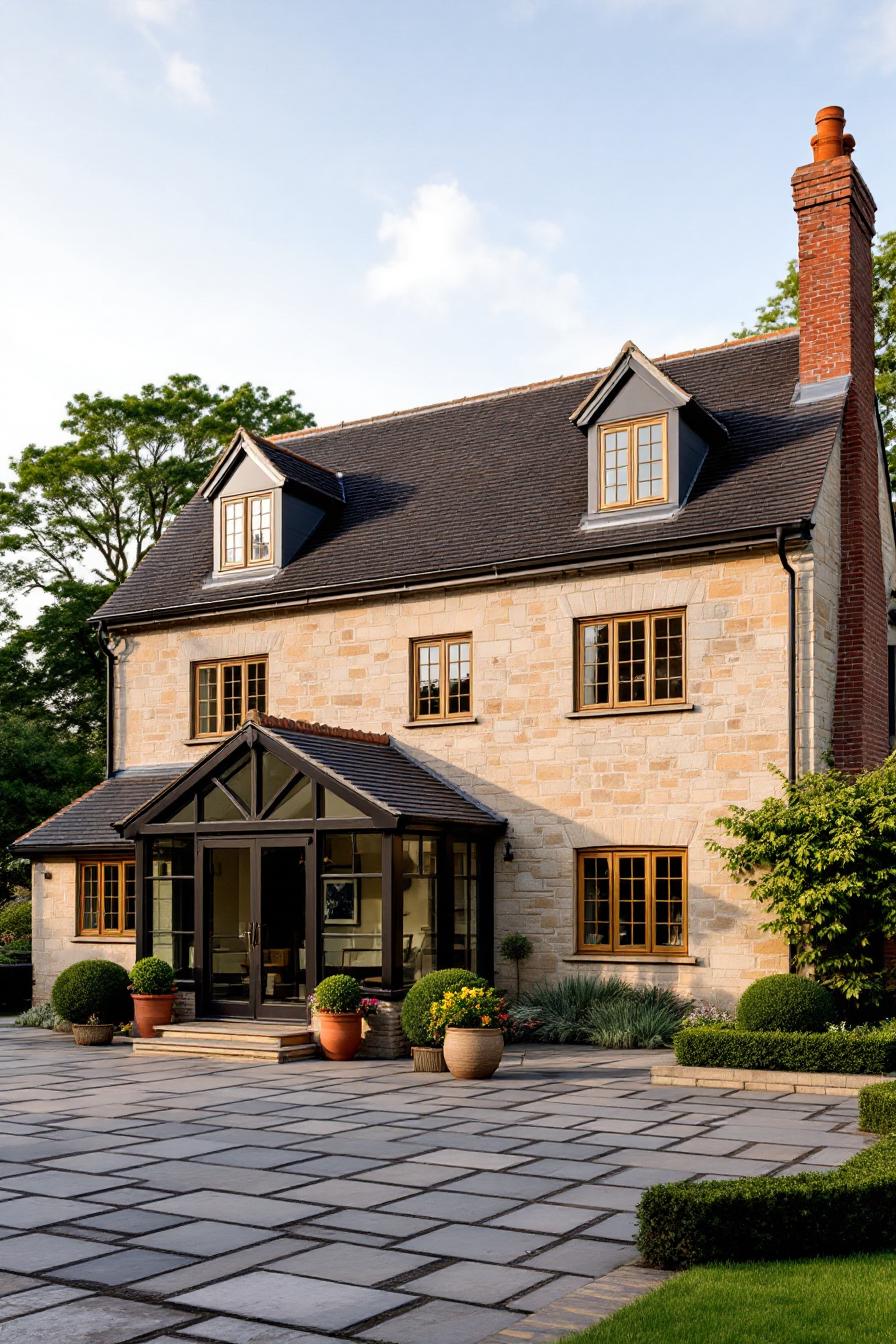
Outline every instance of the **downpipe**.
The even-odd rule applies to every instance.
[[[115,699],[115,668],[117,660],[112,648],[112,642],[104,624],[97,624],[97,640],[100,650],[106,661],[106,777],[110,778],[114,771],[115,743],[115,726],[114,721]]]

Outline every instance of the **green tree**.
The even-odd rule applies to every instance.
[[[873,302],[875,323],[876,387],[888,455],[891,479],[896,481],[896,230],[878,235],[873,247],[872,264]],[[797,261],[792,260],[788,263],[784,277],[776,282],[775,290],[756,311],[754,323],[733,333],[737,338],[779,330],[797,324],[799,320],[799,274]]]
[[[776,769],[783,791],[752,809],[736,806],[717,822],[736,843],[708,842],[708,849],[721,856],[728,871],[738,880],[745,880],[771,915],[762,927],[783,937],[792,945],[797,969],[812,968],[817,978],[855,1008],[872,1011],[881,1001],[888,986],[882,960],[883,940],[896,936],[896,754],[877,768],[856,776],[833,770],[806,774],[791,783]]]
[[[196,490],[216,456],[240,424],[263,435],[302,428],[314,423],[312,416],[303,411],[291,390],[273,397],[266,387],[246,383],[213,391],[195,375],[172,375],[163,386],[144,385],[138,393],[117,397],[79,392],[68,404],[62,426],[69,438],[49,447],[28,446],[11,464],[11,482],[0,489],[0,588],[7,594],[37,589],[51,594],[58,583],[94,582],[120,584]]]

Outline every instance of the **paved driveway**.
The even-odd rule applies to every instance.
[[[649,1087],[647,1067],[662,1054],[541,1047],[510,1051],[495,1080],[476,1084],[412,1072],[408,1061],[335,1064],[310,1060],[287,1066],[133,1058],[126,1043],[89,1051],[49,1032],[0,1028],[0,1344],[167,1344],[200,1340],[252,1344],[322,1344],[334,1338],[400,1344],[476,1344],[633,1258],[633,1211],[644,1187],[660,1181],[825,1168],[842,1161],[866,1142],[856,1133],[854,1100]]]

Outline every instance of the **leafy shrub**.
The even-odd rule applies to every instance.
[[[0,907],[0,942],[6,940],[10,943],[30,943],[32,928],[32,906],[30,900],[14,900],[6,903]]]
[[[430,1022],[430,1006],[442,998],[446,990],[469,986],[485,986],[486,982],[480,977],[469,971],[459,968],[452,968],[429,973],[411,986],[403,1003],[401,1017],[402,1030],[411,1045],[430,1046],[439,1043],[432,1037]]]
[[[677,1063],[691,1066],[779,1070],[803,1072],[870,1074],[883,1074],[896,1070],[896,1036],[888,1030],[861,1032],[759,1032],[700,1028],[685,1028],[675,1036],[673,1043]]]
[[[714,1004],[708,1003],[695,1005],[683,1020],[683,1027],[710,1027],[718,1029],[734,1027],[734,1017],[730,1012]]]
[[[530,939],[524,934],[517,932],[511,932],[504,937],[499,946],[499,954],[501,958],[512,963],[515,969],[516,987],[516,999],[520,998],[520,964],[532,955],[533,945]]]
[[[815,981],[802,976],[787,974],[779,974],[761,978],[748,987],[738,1003],[736,1019],[739,1028],[752,1031],[782,1031],[815,1032],[823,1031],[835,1020],[837,1013],[835,1001],[829,990]]]
[[[728,1181],[663,1184],[646,1190],[638,1207],[638,1248],[646,1264],[674,1270],[712,1262],[780,1259],[839,1255],[896,1249],[896,1137],[887,1137],[831,1172],[784,1176],[760,1176]]]
[[[524,996],[510,1011],[513,1022],[529,1024],[536,1040],[554,1043],[580,1043],[612,1048],[645,1048],[668,1044],[691,1005],[670,991],[656,987],[632,986],[615,975],[602,979],[571,975],[554,984],[540,984]]]
[[[360,1009],[362,996],[359,983],[354,977],[343,974],[328,976],[316,986],[313,997],[315,1010],[319,1013],[357,1013]]]
[[[448,1027],[467,1028],[502,1027],[506,1019],[503,997],[493,988],[486,986],[462,986],[456,989],[450,989],[436,1002],[430,1005],[430,1033],[434,1039],[442,1041]]]
[[[891,1134],[896,1132],[896,1082],[884,1082],[869,1085],[861,1089],[859,1096],[859,1125],[862,1130],[882,1134]]]
[[[34,1006],[26,1010],[14,1019],[14,1025],[20,1027],[30,1027],[48,1029],[53,1029],[58,1018],[50,1002],[45,1002]]]
[[[161,995],[171,993],[174,985],[174,970],[170,964],[159,958],[150,956],[136,962],[130,974],[130,986],[133,993],[140,995]]]
[[[78,962],[67,968],[56,978],[51,993],[52,1006],[58,1016],[72,1023],[83,1024],[93,1015],[103,1023],[119,1024],[131,1018],[131,1004],[128,992],[128,975],[124,968],[110,961],[96,959]]]
[[[622,996],[605,1004],[592,1020],[587,1041],[595,1046],[613,1049],[660,1048],[669,1044],[679,1028],[688,1005],[670,991],[656,987],[650,987],[630,996]]]

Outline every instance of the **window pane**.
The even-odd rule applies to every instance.
[[[684,692],[684,633],[683,616],[671,616],[655,617],[653,623],[654,645],[654,679],[653,696],[656,701],[683,699]]]
[[[180,804],[172,811],[164,814],[160,819],[167,822],[184,823],[195,822],[197,818],[196,800],[195,795],[190,797],[186,803]]]
[[[194,846],[191,838],[165,838],[151,841],[149,855],[149,873],[146,883],[150,922],[149,937],[149,952],[172,964],[179,978],[190,978],[194,963]]]
[[[620,704],[645,703],[647,690],[646,679],[646,621],[642,619],[617,621],[617,650],[618,656],[617,679],[617,697]]]
[[[618,861],[618,943],[621,948],[646,948],[647,926],[647,859],[645,855],[622,855]]]
[[[269,815],[269,819],[280,820],[287,820],[310,819],[314,814],[313,782],[305,776],[299,776],[296,781]]]
[[[264,661],[248,663],[246,668],[247,688],[247,710],[255,710],[261,714],[266,713],[266,698],[267,666]]]
[[[454,875],[454,939],[451,965],[475,971],[477,954],[477,903],[478,883],[476,875],[476,847],[473,842],[453,842],[452,851]]]
[[[656,947],[682,947],[684,942],[684,901],[683,860],[681,855],[658,855],[654,861],[654,939]]]
[[[611,935],[610,862],[606,856],[589,856],[583,861],[582,919],[581,940],[583,946],[592,947],[610,946]]]
[[[264,752],[262,756],[262,804],[263,810],[267,808],[279,792],[295,774],[294,767],[287,764],[270,752]]]
[[[99,866],[95,864],[85,864],[81,870],[81,930],[85,932],[99,930]]]
[[[441,715],[440,674],[440,646],[437,644],[417,645],[417,712],[420,717]]]
[[[382,881],[380,876],[335,876],[326,873],[321,879],[323,976],[341,973],[355,976],[365,986],[375,990],[382,981]]]
[[[610,704],[610,626],[606,623],[587,624],[579,629],[582,642],[582,703],[587,706],[606,705]]]
[[[126,931],[134,931],[136,927],[136,867],[134,863],[125,863],[124,868],[124,921],[123,926]]]
[[[103,864],[103,927],[105,931],[110,932],[118,931],[120,926],[120,907],[119,868],[117,864]]]
[[[447,649],[448,698],[448,714],[469,713],[471,705],[470,686],[470,643],[466,641],[448,642]]]
[[[637,496],[639,500],[663,496],[663,429],[661,422],[637,426]]]
[[[365,814],[353,805],[330,790],[323,789],[322,816],[326,818],[348,819],[365,818]]]
[[[199,734],[212,734],[218,732],[218,667],[201,667],[198,671],[198,693],[197,697],[198,713],[197,729]]]
[[[220,776],[222,781],[241,804],[247,812],[251,812],[251,764],[248,757],[241,760],[226,773]]]
[[[210,821],[245,820],[244,816],[230,798],[217,786],[213,786],[203,794],[201,802],[202,812],[202,820]]]
[[[627,503],[629,498],[628,460],[629,452],[629,432],[627,428],[606,433],[603,439],[603,483],[605,504]]]
[[[251,549],[251,561],[260,562],[271,559],[272,551],[271,502],[269,494],[249,500]]]
[[[223,699],[222,732],[232,732],[241,726],[243,720],[242,703],[243,669],[241,664],[225,664],[222,669],[223,677]]]
[[[403,840],[403,935],[402,950],[403,982],[409,984],[436,969],[436,885],[435,846],[420,836],[410,836]],[[424,853],[423,844],[430,846]]]
[[[241,565],[245,563],[244,544],[244,501],[240,499],[224,504],[223,511],[224,533],[224,563],[228,565]]]

